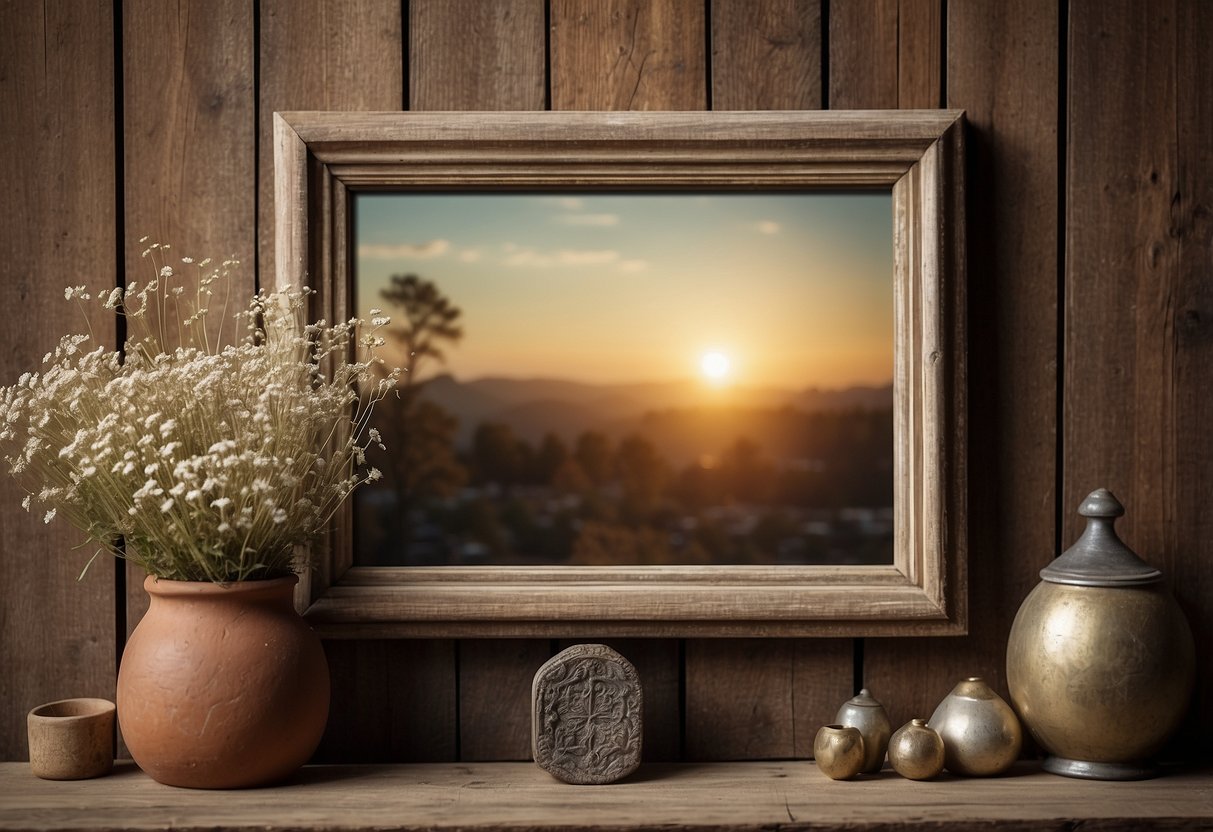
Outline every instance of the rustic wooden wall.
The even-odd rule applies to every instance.
[[[927,713],[961,675],[982,674],[1003,688],[1004,642],[1013,616],[1041,566],[1078,535],[1073,509],[1087,490],[1109,485],[1130,508],[1124,537],[1169,574],[1197,633],[1202,670],[1188,737],[1207,749],[1213,741],[1213,439],[1213,54],[1213,4],[1196,0],[300,0],[49,0],[44,4],[0,2],[0,194],[0,296],[10,312],[0,337],[0,380],[9,384],[76,319],[60,300],[67,282],[112,285],[140,267],[133,241],[147,233],[199,254],[235,255],[247,264],[246,288],[272,272],[271,113],[285,109],[744,109],[954,107],[969,111],[969,261],[971,334],[971,635],[950,639],[630,640],[616,643],[639,667],[648,695],[646,750],[651,759],[745,759],[805,756],[815,731],[861,680],[887,703],[896,722]],[[566,643],[543,640],[330,641],[335,706],[320,757],[342,761],[526,759],[529,680],[538,664]],[[14,488],[0,480],[0,758],[24,757],[24,712],[41,701],[71,695],[113,695],[115,658],[145,603],[137,577],[102,562],[79,585],[71,580],[87,558],[72,534],[21,512]],[[112,320],[93,327],[116,339]]]

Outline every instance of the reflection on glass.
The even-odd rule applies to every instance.
[[[890,193],[545,195],[539,194],[360,194],[355,202],[355,306],[361,318],[377,307],[392,318],[385,358],[407,370],[398,396],[387,399],[375,419],[388,450],[372,457],[386,478],[355,500],[355,562],[364,565],[856,564],[892,562],[892,477],[893,265]]]

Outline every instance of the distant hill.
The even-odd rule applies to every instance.
[[[719,438],[726,424],[753,426],[765,420],[761,414],[790,409],[804,413],[852,410],[885,410],[892,406],[892,386],[859,386],[834,390],[736,386],[714,391],[695,381],[684,381],[626,384],[591,384],[555,379],[518,379],[494,377],[462,382],[447,373],[424,382],[421,395],[458,418],[460,425],[456,440],[461,447],[467,446],[477,425],[487,420],[509,424],[519,437],[535,444],[550,430],[570,441],[584,430],[599,430],[617,437],[632,432],[668,431],[676,424],[712,422],[717,427],[695,431],[706,441],[708,436]]]

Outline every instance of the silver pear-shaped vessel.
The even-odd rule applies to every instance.
[[[865,755],[862,772],[867,773],[874,773],[879,771],[883,765],[892,730],[891,722],[883,705],[878,701],[864,688],[860,693],[842,705],[835,718],[835,723],[858,728],[864,740]]]

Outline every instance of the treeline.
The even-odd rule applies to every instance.
[[[521,562],[600,564],[618,563],[766,563],[799,546],[790,556],[810,562],[830,562],[841,557],[876,563],[887,557],[887,541],[849,530],[835,521],[828,538],[804,536],[803,523],[814,514],[836,518],[840,508],[884,508],[892,505],[892,411],[781,413],[781,424],[795,420],[800,431],[781,433],[779,458],[751,438],[736,437],[718,452],[681,465],[672,462],[656,439],[635,432],[617,440],[600,431],[583,431],[570,440],[549,432],[536,444],[521,439],[509,425],[488,421],[477,426],[468,447],[458,452],[453,444],[456,421],[449,415],[414,406],[409,412],[412,430],[386,436],[390,446],[406,446],[393,486],[386,484],[377,508],[362,508],[369,536],[361,547],[367,562],[462,563],[481,557],[500,563]],[[643,425],[659,435],[701,415],[661,413]]]
[[[630,504],[632,515],[657,509],[664,500],[691,511],[735,503],[787,505],[806,508],[881,507],[892,503],[892,412],[859,410],[811,413],[779,411],[780,421],[795,423],[796,431],[781,430],[775,454],[748,436],[739,436],[709,454],[694,454],[695,461],[678,466],[663,450],[694,432],[688,424],[701,417],[693,411],[666,412],[644,420],[645,434],[633,433],[616,442],[601,431],[583,431],[571,443],[551,432],[534,445],[518,437],[507,424],[488,422],[476,427],[470,448],[458,456],[470,486],[542,486],[561,492],[581,493],[612,487]]]

